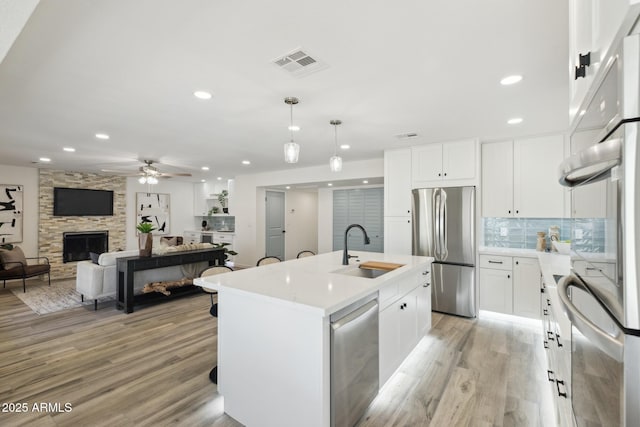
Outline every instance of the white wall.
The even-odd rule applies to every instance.
[[[38,256],[39,196],[39,173],[37,168],[24,167],[4,165],[0,165],[0,184],[14,184],[24,186],[23,199],[23,241],[15,244],[21,247],[27,257],[34,257]]]
[[[285,194],[285,259],[294,259],[301,250],[310,250],[317,254],[318,250],[318,196],[316,192],[294,191],[287,191]]]
[[[323,188],[318,190],[318,253],[332,252],[333,248],[333,189],[327,188]]]
[[[234,181],[232,203],[229,213],[236,216],[236,238],[234,250],[239,254],[236,258],[236,264],[242,266],[253,266],[265,251],[265,193],[264,189],[270,187],[301,183],[308,183],[382,177],[384,172],[383,158],[359,161],[345,162],[341,173],[332,173],[327,166],[318,166],[247,175],[238,175]],[[318,212],[327,212],[326,207],[321,205],[319,196],[318,203]],[[320,237],[318,237],[318,251],[327,251],[325,244],[320,245]],[[323,223],[322,228],[326,228],[325,219],[318,219]],[[331,207],[328,212],[333,212]]]
[[[135,177],[127,178],[127,193],[126,197],[127,211],[126,238],[127,246],[127,250],[138,249],[138,238],[136,232],[136,193],[150,191],[154,193],[166,193],[170,194],[170,216],[169,235],[182,235],[185,230],[193,230],[194,222],[193,204],[194,200],[194,187],[193,183],[189,182],[176,181],[161,179],[159,183],[150,187],[146,184],[140,184]],[[154,236],[154,244],[158,244],[159,236]]]

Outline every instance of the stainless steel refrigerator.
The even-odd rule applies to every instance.
[[[475,187],[449,187],[447,188],[434,188],[416,189],[412,191],[413,214],[413,230],[412,251],[414,255],[435,257],[432,267],[432,310],[467,317],[476,317],[475,257]]]

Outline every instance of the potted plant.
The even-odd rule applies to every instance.
[[[152,243],[153,239],[152,232],[155,228],[151,222],[145,222],[143,221],[136,226],[139,233],[139,255],[143,257],[151,256],[152,250]]]
[[[234,256],[238,254],[238,253],[226,247],[231,244],[229,243],[213,243],[213,247],[216,248],[223,248],[224,250],[224,255],[225,265],[226,265],[231,261],[228,261],[228,259],[229,255]],[[231,266],[233,265],[228,265]]]
[[[222,190],[222,191],[218,196],[218,200],[223,210],[223,213],[228,213],[228,209],[227,205],[228,199],[228,191],[226,190]]]

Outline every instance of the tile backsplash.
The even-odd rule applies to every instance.
[[[599,218],[580,219],[560,218],[488,218],[483,219],[483,234],[484,246],[506,248],[535,249],[537,241],[537,232],[542,231],[546,233],[547,247],[550,247],[549,234],[549,227],[554,226],[560,227],[560,240],[571,240],[573,249],[585,252],[605,252],[605,219]],[[581,229],[581,239],[576,239],[572,234],[572,224],[574,229]]]

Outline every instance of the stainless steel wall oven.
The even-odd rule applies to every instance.
[[[572,155],[564,161],[560,168],[560,182],[571,188],[573,228],[573,239],[584,238],[580,220],[589,217],[601,218],[604,229],[605,253],[593,254],[576,247],[575,255],[589,267],[580,273],[576,271],[559,282],[558,292],[565,311],[572,323],[571,387],[572,405],[577,426],[597,425],[628,426],[640,426],[640,286],[638,282],[638,267],[640,263],[640,203],[638,166],[640,162],[639,139],[640,101],[640,34],[624,38],[622,45],[607,58],[604,67],[604,78],[594,92],[571,137]],[[614,267],[608,270],[598,269],[591,263],[595,260],[610,262]]]

